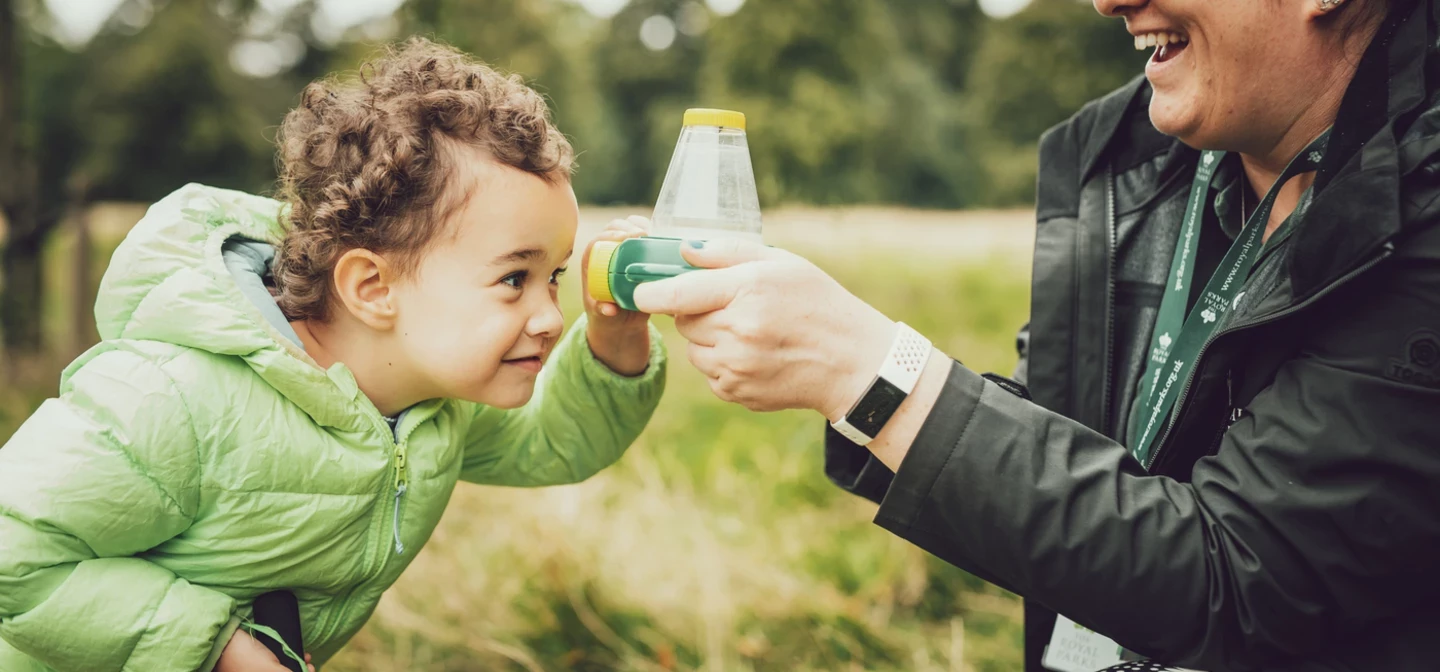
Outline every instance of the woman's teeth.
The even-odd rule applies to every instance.
[[[1140,50],[1155,47],[1163,47],[1171,44],[1188,42],[1188,37],[1178,33],[1159,32],[1157,33],[1149,33],[1135,36],[1135,49]]]

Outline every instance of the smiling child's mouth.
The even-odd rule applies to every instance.
[[[543,359],[539,356],[524,357],[502,360],[502,363],[513,365],[526,370],[534,372],[538,372],[541,368],[543,364]]]

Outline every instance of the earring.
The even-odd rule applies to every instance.
[[[1320,9],[1325,12],[1331,11],[1340,5],[1345,0],[1320,0]]]

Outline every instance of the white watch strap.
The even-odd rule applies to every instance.
[[[904,323],[898,323],[898,333],[878,374],[909,395],[917,384],[932,351],[932,344],[928,339]]]
[[[860,446],[867,446],[873,439],[862,432],[849,423],[846,419],[842,418],[841,420],[831,423],[833,428],[848,440]]]
[[[903,322],[898,324],[898,330],[890,349],[877,374],[877,378],[883,378],[907,395],[912,393],[933,351],[932,342]],[[849,440],[861,446],[868,445],[873,439],[849,423],[846,417],[831,424],[835,429]]]

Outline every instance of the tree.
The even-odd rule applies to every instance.
[[[272,147],[265,130],[276,125],[298,86],[284,76],[253,80],[237,73],[230,65],[231,47],[240,39],[258,6],[254,0],[201,0],[160,4],[144,0],[125,0],[88,44],[63,46],[54,41],[42,3],[24,0],[4,0],[0,7],[0,129],[0,185],[0,203],[10,224],[10,236],[0,257],[5,285],[0,300],[0,323],[8,350],[23,352],[40,351],[43,302],[41,251],[69,208],[78,184],[96,198],[151,202],[188,181],[256,191],[266,191],[273,182]],[[290,12],[303,21],[315,3],[303,2]]]
[[[1035,0],[1028,8],[1008,19],[994,22],[986,32],[973,61],[967,87],[978,150],[983,154],[988,191],[1002,204],[1028,203],[1033,197],[1036,141],[1047,128],[1066,119],[1088,101],[1119,87],[1142,72],[1146,56],[1134,50],[1132,40],[1119,21],[1099,16],[1088,4],[1066,0]]]
[[[623,144],[615,135],[587,53],[600,23],[576,4],[563,0],[489,0],[480,3],[463,0],[412,0],[401,8],[400,33],[429,35],[461,49],[506,72],[517,73],[548,99],[557,125],[570,139],[577,154],[576,192],[582,202],[614,201],[622,174],[615,170],[616,156]]]
[[[77,107],[86,113],[72,132],[86,140],[77,168],[86,172],[96,198],[154,201],[189,181],[259,192],[273,184],[273,146],[264,129],[277,125],[293,92],[280,82],[243,77],[230,66],[231,47],[239,40],[239,18],[225,18],[211,2],[169,2],[137,30],[106,30],[86,46],[89,84],[78,94]]]
[[[988,17],[982,12],[976,0],[889,0],[886,4],[900,31],[902,41],[906,48],[951,91],[959,92],[965,88],[973,56],[983,32],[990,24]]]
[[[906,1],[897,9],[885,3],[859,0],[753,0],[711,29],[699,84],[701,97],[746,111],[751,116],[751,147],[763,200],[824,203],[897,202],[913,205],[957,205],[965,202],[964,145],[961,141],[956,92],[942,72],[946,59],[963,55],[965,47],[946,47],[919,26],[922,21],[906,12],[928,8]],[[951,10],[965,11],[963,5],[939,5],[921,14],[930,20],[949,21]]]
[[[35,186],[37,173],[33,155],[22,134],[22,59],[24,32],[19,24],[17,0],[0,0],[0,207],[8,226],[3,252],[0,256],[0,271],[4,272],[0,285],[0,327],[3,332],[5,350],[13,352],[34,352],[40,349],[41,333],[39,321],[42,275],[39,250],[51,223],[39,217]]]
[[[634,0],[612,18],[591,50],[596,79],[604,97],[604,113],[614,120],[609,126],[619,145],[610,156],[608,170],[618,175],[611,201],[654,204],[678,137],[684,109],[692,107],[717,107],[721,105],[698,94],[697,77],[707,40],[704,30],[713,22],[709,10],[696,0]],[[658,51],[642,42],[641,31],[648,21],[671,25],[672,42]],[[689,22],[688,30],[678,30]]]

